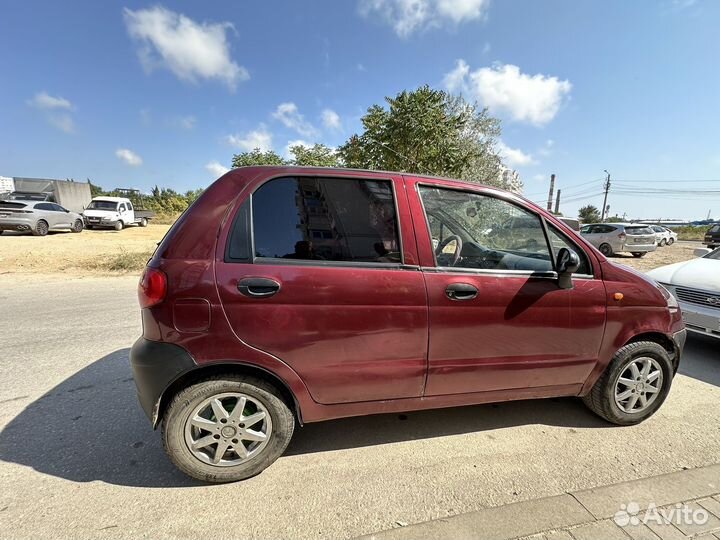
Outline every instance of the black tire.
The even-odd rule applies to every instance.
[[[667,243],[667,240],[663,238],[663,239],[660,240],[659,245],[660,247],[664,247]]]
[[[612,423],[619,425],[632,425],[640,423],[656,412],[665,400],[670,390],[674,373],[672,362],[666,350],[655,342],[642,341],[628,344],[619,349],[604,372],[587,395],[582,398],[586,406],[599,416]],[[663,383],[657,398],[644,410],[637,413],[629,413],[622,410],[615,402],[615,387],[618,379],[632,361],[642,356],[656,359],[662,371]]]
[[[117,221],[114,225],[114,229],[117,231],[121,231],[124,227],[124,223],[121,221]]]
[[[645,256],[646,254],[646,252],[632,252],[632,256],[636,258],[641,258]]]
[[[84,229],[82,220],[78,219],[74,223],[71,229],[72,234],[73,233],[79,233]]]
[[[267,381],[254,377],[245,377],[230,374],[209,378],[194,384],[182,390],[174,396],[165,413],[162,424],[162,437],[165,450],[173,463],[186,474],[203,482],[221,483],[238,481],[257,475],[282,455],[290,441],[295,427],[295,417],[279,391]],[[206,399],[225,392],[240,392],[261,402],[269,413],[272,423],[272,430],[266,446],[256,455],[237,465],[231,466],[218,466],[206,463],[193,455],[185,441],[185,427],[191,413]]]
[[[148,223],[148,220],[145,218],[141,218],[141,219],[139,222],[139,226],[142,227],[147,227]]]
[[[674,244],[675,240],[675,239],[671,237],[671,238],[668,239],[667,244],[667,245],[671,245]]]
[[[614,253],[612,248],[609,244],[605,243],[604,243],[599,246],[600,253],[601,252],[604,256],[608,257],[612,256]]]
[[[85,227],[85,229],[90,230],[94,229],[94,226],[89,224],[88,223]]]
[[[43,220],[39,220],[36,224],[35,229],[33,229],[32,234],[36,236],[46,236],[49,231],[49,226],[47,222]]]

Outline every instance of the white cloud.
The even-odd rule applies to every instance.
[[[456,61],[456,67],[445,75],[443,79],[443,84],[450,92],[463,93],[467,93],[467,80],[470,70],[469,65],[464,60],[460,59]]]
[[[116,157],[123,161],[127,164],[131,166],[140,166],[143,162],[142,158],[137,154],[131,150],[124,148],[118,148],[115,153]]]
[[[47,117],[48,122],[53,126],[62,131],[66,133],[74,133],[75,129],[73,118],[68,114],[52,114]]]
[[[332,130],[338,130],[342,128],[340,116],[334,111],[330,109],[324,109],[321,114],[322,118],[322,122],[325,127]]]
[[[209,162],[205,166],[206,170],[208,170],[213,176],[218,177],[222,176],[227,173],[230,169],[224,166],[217,161],[214,160]]]
[[[485,18],[491,0],[361,0],[359,4],[359,12],[365,17],[379,16],[382,21],[391,25],[399,37],[405,38],[414,32],[431,28],[439,27],[448,22],[456,25],[467,21]]]
[[[279,104],[276,111],[272,113],[272,117],[278,120],[287,127],[294,130],[304,137],[312,137],[316,135],[317,131],[310,123],[305,120],[302,114],[300,114],[296,104],[291,102],[287,102]]]
[[[196,118],[191,115],[186,116],[182,116],[174,118],[172,124],[184,130],[192,130],[195,126],[196,122]]]
[[[272,150],[272,135],[267,129],[265,125],[261,124],[258,129],[242,134],[233,135],[233,134],[227,136],[226,140],[229,144],[238,148],[244,151],[251,151],[257,148],[263,151]]]
[[[125,23],[129,34],[140,46],[138,53],[144,68],[149,72],[161,66],[170,70],[180,79],[194,82],[200,79],[217,79],[223,81],[233,90],[239,81],[249,80],[248,70],[233,61],[226,32],[235,28],[228,22],[214,23],[198,22],[160,6],[150,8],[135,11],[125,8],[124,13]]]
[[[28,100],[28,104],[39,109],[51,110],[58,109],[71,110],[74,108],[72,103],[68,100],[60,96],[54,97],[43,91],[38,93],[30,100]]]
[[[499,140],[498,147],[498,151],[504,163],[510,167],[513,168],[535,164],[536,162],[532,155],[525,153],[521,150],[512,148],[508,146],[503,142]]]
[[[507,64],[480,68],[472,72],[464,60],[458,60],[454,69],[445,75],[445,83],[448,89],[468,93],[496,113],[505,112],[514,120],[528,122],[539,126],[553,120],[572,88],[572,84],[567,80],[561,80],[554,76],[547,76],[542,74],[530,75],[521,72],[518,66]]]

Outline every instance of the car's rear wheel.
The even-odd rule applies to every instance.
[[[583,401],[593,412],[612,423],[620,425],[631,425],[641,422],[656,412],[669,393],[674,373],[671,359],[667,351],[657,343],[642,341],[628,344],[617,351],[608,367],[587,396],[583,397]]]
[[[123,229],[124,225],[122,221],[117,221],[114,226],[114,228],[116,231],[120,231]]]
[[[659,245],[661,247],[665,246],[667,244],[667,240],[663,238],[663,239],[660,240]]]
[[[43,220],[39,220],[36,224],[35,228],[32,232],[33,235],[38,236],[46,236],[49,231],[49,226],[47,222]]]
[[[675,240],[675,239],[671,237],[671,238],[668,239],[667,244],[670,245],[674,244]]]
[[[142,227],[147,227],[148,223],[148,220],[145,218],[141,218],[140,223],[139,221],[139,226]]]
[[[607,257],[611,256],[613,255],[613,251],[612,247],[608,244],[604,243],[599,246],[599,248],[600,252]]]
[[[284,452],[293,434],[295,422],[294,415],[276,388],[262,379],[225,375],[200,381],[179,392],[170,403],[163,420],[162,435],[166,452],[175,465],[185,473],[199,480],[218,483],[242,480],[258,474],[270,465]]]
[[[82,220],[78,219],[74,223],[70,231],[74,233],[78,233],[82,232],[83,228],[83,224]]]
[[[632,256],[636,258],[640,258],[646,255],[646,252],[632,252]]]

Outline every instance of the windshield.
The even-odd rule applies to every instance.
[[[115,211],[117,207],[117,202],[111,201],[93,200],[95,201],[91,201],[87,208],[87,209]]]
[[[633,235],[654,234],[652,230],[648,227],[644,226],[639,226],[631,227],[629,226],[624,228],[627,234]]]
[[[715,250],[703,256],[702,258],[717,260],[720,260],[720,248],[716,248]]]
[[[714,225],[714,226],[710,228],[708,232],[712,233],[719,232],[720,232],[720,225]]]

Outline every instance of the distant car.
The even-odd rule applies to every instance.
[[[49,231],[60,230],[69,230],[77,234],[83,230],[83,220],[80,214],[72,212],[53,202],[30,200],[0,200],[0,233],[4,231],[12,231],[29,232],[37,236],[46,236]]]
[[[669,237],[667,243],[669,245],[673,245],[678,238],[678,233],[677,233],[671,229],[670,229],[666,227],[662,227],[669,232]]]
[[[720,244],[720,224],[715,224],[706,231],[703,243],[712,249],[717,248]]]
[[[656,250],[657,244],[655,233],[648,225],[625,223],[602,223],[584,225],[580,230],[581,235],[601,251],[607,257],[619,252],[629,252],[635,257],[641,257],[648,253]]]
[[[658,225],[647,225],[655,234],[657,245],[660,247],[674,243],[674,240],[671,241],[672,237],[670,230]],[[677,234],[674,235],[677,237]]]
[[[653,269],[646,274],[656,280],[678,299],[687,330],[720,339],[720,247],[702,257]]]

